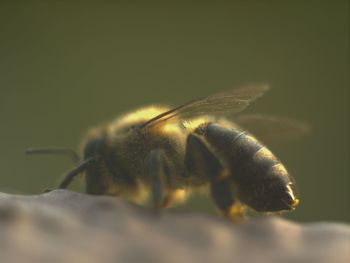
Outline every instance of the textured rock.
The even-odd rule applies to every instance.
[[[195,214],[167,212],[161,217],[156,217],[147,210],[126,203],[110,197],[98,197],[62,190],[57,190],[52,192],[35,196],[12,195],[0,193],[0,263],[24,262],[28,263],[53,262],[150,262],[154,263],[163,262],[276,262],[350,262],[350,227],[344,224],[329,223],[298,224],[275,217],[252,219],[240,224],[229,223],[214,216]]]

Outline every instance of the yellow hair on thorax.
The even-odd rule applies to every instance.
[[[164,106],[150,106],[148,107],[142,108],[132,112],[126,115],[120,119],[121,124],[122,123],[129,124],[136,123],[142,121],[146,121],[164,112],[169,110],[169,108]]]
[[[110,134],[114,134],[118,131],[133,125],[141,124],[155,117],[160,114],[169,110],[169,108],[165,106],[153,106],[155,105],[142,108],[141,108],[126,114],[121,117],[116,118],[109,127],[109,130],[108,128]]]

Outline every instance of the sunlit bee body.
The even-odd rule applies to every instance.
[[[162,194],[171,195],[176,199],[185,197],[186,185],[191,186],[186,181],[183,159],[185,151],[186,136],[186,132],[178,123],[174,123],[154,126],[148,129],[138,129],[138,127],[151,118],[168,110],[168,108],[151,106],[151,107],[140,109],[115,120],[110,125],[100,126],[91,130],[82,144],[84,159],[94,156],[98,153],[102,156],[106,156],[92,168],[86,170],[86,192],[92,194],[107,194],[120,196],[140,204],[147,202],[151,194],[152,185],[154,178],[150,172],[151,153],[157,151],[162,156],[166,173],[162,175]],[[198,182],[198,184],[203,184],[203,182]]]
[[[184,199],[189,191],[199,189],[207,189],[216,205],[223,215],[231,220],[242,217],[247,206],[257,211],[268,212],[286,211],[294,209],[298,203],[293,181],[283,164],[257,139],[237,124],[221,116],[241,111],[252,101],[264,93],[268,87],[261,85],[253,85],[223,93],[213,95],[203,99],[193,101],[173,109],[159,106],[153,106],[137,110],[118,118],[109,124],[96,127],[89,132],[82,144],[83,161],[65,177],[59,188],[66,188],[76,174],[85,173],[87,193],[99,195],[115,195],[141,204],[149,200],[156,211],[171,206]],[[258,124],[262,117],[249,117],[237,118],[237,122],[248,123],[252,121]],[[276,123],[276,119],[264,118],[271,124]],[[295,129],[296,125],[284,122]]]

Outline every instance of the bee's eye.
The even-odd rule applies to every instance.
[[[96,156],[98,153],[102,145],[102,139],[92,139],[85,145],[84,154],[84,159],[86,159],[90,157]]]

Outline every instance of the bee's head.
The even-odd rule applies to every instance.
[[[84,160],[88,159],[92,157],[95,157],[99,155],[103,149],[103,140],[100,138],[94,138],[89,140],[84,144],[83,149],[83,158]]]
[[[240,200],[245,203],[256,211],[267,212],[289,211],[295,209],[299,202],[298,198],[296,196],[295,185],[291,182],[289,177],[276,177],[274,178],[270,178],[266,180],[262,180],[257,183],[253,185],[247,186],[239,186],[238,191]]]
[[[84,160],[95,159],[85,170],[86,192],[90,194],[106,194],[108,193],[113,194],[120,193],[123,185],[127,183],[128,177],[124,175],[128,173],[125,171],[124,166],[117,153],[118,149],[116,145],[111,146],[103,133],[96,133],[95,136],[87,137],[83,144],[83,154]]]
[[[105,191],[103,185],[102,187],[104,173],[108,172],[108,169],[106,169],[106,164],[103,158],[104,154],[104,141],[103,137],[91,137],[85,141],[82,148],[83,152],[83,156],[84,160],[88,160],[94,157],[95,161],[92,164],[88,166],[84,172],[85,172],[86,185],[86,189],[87,193],[94,194],[99,194]]]

